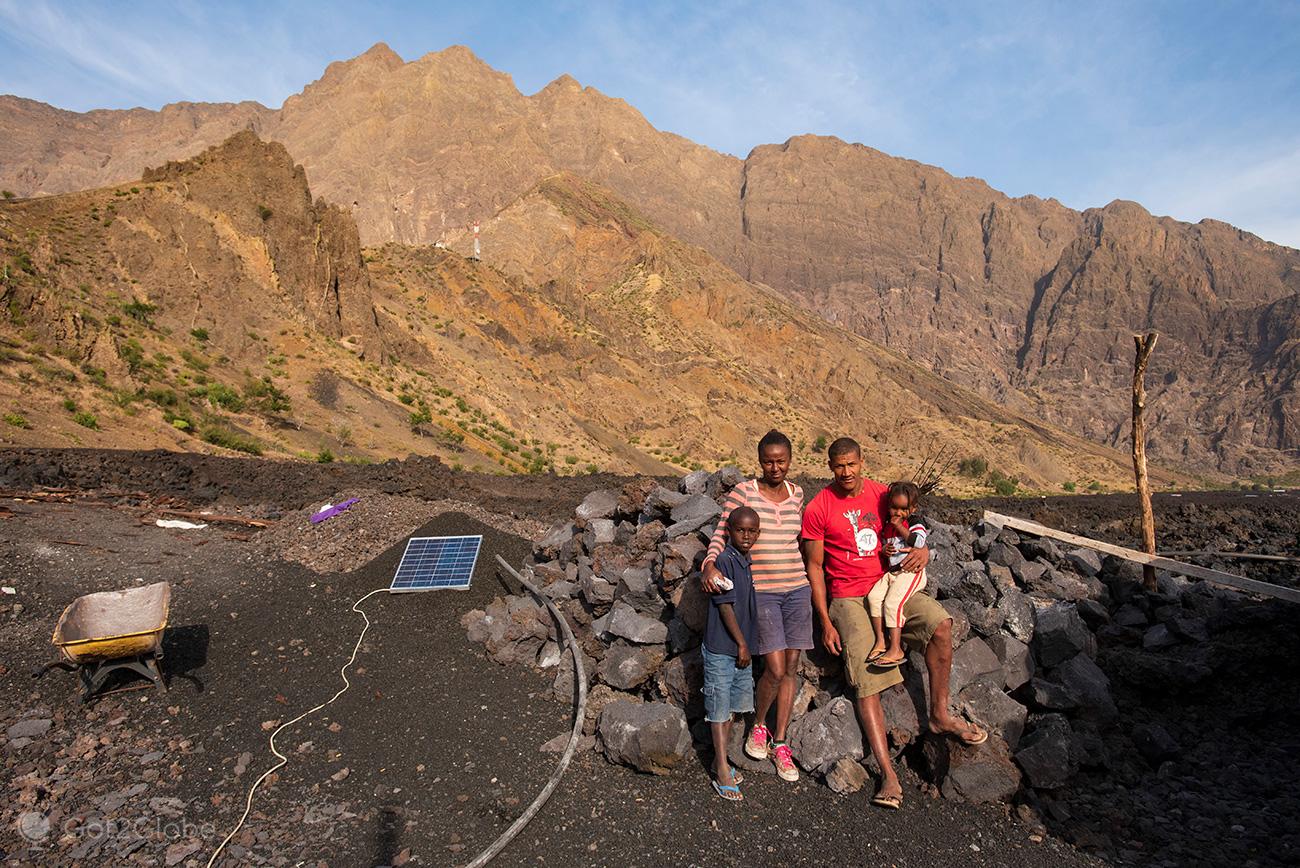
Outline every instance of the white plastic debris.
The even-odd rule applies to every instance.
[[[156,525],[163,528],[191,530],[196,529],[202,529],[207,527],[207,523],[193,523],[182,520],[174,519],[157,519]]]
[[[0,587],[0,593],[3,593],[5,595],[16,595],[16,588],[9,586]]]

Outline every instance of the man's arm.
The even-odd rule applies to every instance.
[[[823,644],[830,653],[839,654],[842,648],[839,634],[830,619],[828,607],[828,597],[824,567],[824,540],[807,540],[803,542],[805,565],[810,585],[813,609],[821,624]]]
[[[748,668],[751,662],[751,655],[744,636],[738,624],[734,611],[733,603],[723,603],[718,606],[719,616],[726,630],[738,647],[737,660],[737,667],[741,669]]]

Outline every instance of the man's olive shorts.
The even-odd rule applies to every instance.
[[[840,636],[845,673],[849,684],[858,698],[872,696],[904,680],[899,667],[884,669],[869,666],[865,659],[876,641],[865,597],[845,597],[830,600],[829,616]],[[953,616],[931,597],[922,593],[916,593],[905,603],[903,611],[905,620],[902,630],[902,638],[905,646],[922,651],[938,627]]]

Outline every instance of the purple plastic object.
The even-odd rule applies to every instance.
[[[346,510],[359,501],[359,498],[350,498],[337,505],[332,506],[310,516],[310,523],[317,524],[326,520]]]

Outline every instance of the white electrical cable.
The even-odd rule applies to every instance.
[[[564,617],[554,603],[498,555],[497,561],[535,597],[543,603],[557,623],[572,654],[577,692],[573,727],[568,742],[555,771],[529,807],[486,849],[465,867],[479,868],[492,860],[537,814],[557,787],[575,752],[582,733],[587,697],[586,677],[577,640]],[[280,761],[261,775],[253,784],[248,793],[245,810],[239,821],[212,854],[205,868],[212,868],[221,852],[242,827],[250,814],[254,795],[259,785],[270,775],[288,763],[286,758],[275,746],[275,738],[283,730],[332,703],[351,687],[345,671],[354,663],[365,635],[371,625],[370,619],[358,606],[371,596],[389,588],[378,588],[361,597],[352,605],[352,610],[362,615],[365,624],[349,659],[339,671],[345,685],[329,699],[276,728],[269,740],[271,751]]]
[[[247,796],[245,809],[239,821],[213,853],[207,863],[206,868],[212,868],[222,851],[238,832],[246,821],[251,811],[254,795],[257,789],[266,778],[287,764],[288,759],[275,747],[275,739],[282,731],[332,703],[351,687],[346,671],[354,663],[367,631],[372,624],[364,611],[358,608],[360,604],[373,595],[390,589],[386,587],[373,590],[354,602],[351,610],[358,613],[365,619],[365,624],[359,636],[349,659],[341,668],[339,673],[345,685],[329,699],[277,727],[270,737],[269,742],[271,752],[280,760],[259,777],[251,786]]]

